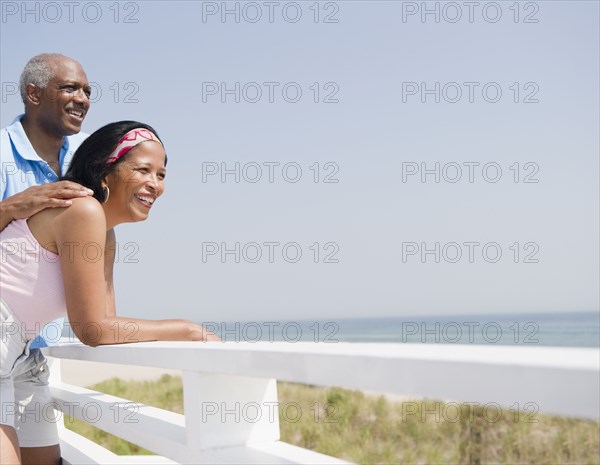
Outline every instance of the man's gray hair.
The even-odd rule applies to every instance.
[[[46,88],[48,84],[55,76],[55,69],[53,61],[58,58],[70,58],[58,53],[43,53],[31,58],[24,68],[21,74],[19,83],[21,96],[24,104],[27,102],[27,84],[32,83],[42,89]]]

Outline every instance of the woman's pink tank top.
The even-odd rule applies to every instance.
[[[31,232],[26,219],[13,220],[0,234],[0,296],[24,326],[28,335],[38,334],[44,325],[57,318],[66,316],[66,306],[63,281],[59,256],[45,249],[40,245]]]

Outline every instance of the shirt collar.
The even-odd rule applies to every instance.
[[[27,136],[22,125],[21,121],[25,114],[21,114],[14,119],[11,125],[6,128],[11,141],[21,157],[28,160],[42,162],[45,161],[39,157]],[[69,145],[68,137],[65,137],[59,155],[59,163],[62,163],[64,156],[68,151]]]

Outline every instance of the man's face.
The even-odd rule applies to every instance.
[[[40,122],[46,131],[61,137],[79,133],[84,119],[90,106],[89,98],[91,89],[84,71],[77,62],[64,58],[54,60],[55,72],[54,78],[50,81],[45,89],[40,89],[38,93],[39,99],[37,110]]]

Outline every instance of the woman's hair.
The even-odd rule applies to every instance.
[[[154,129],[146,124],[134,121],[121,121],[108,124],[91,134],[80,146],[75,153],[67,171],[60,179],[76,182],[94,191],[93,197],[102,202],[106,199],[101,183],[106,176],[116,170],[119,165],[128,156],[124,156],[111,165],[107,166],[107,159],[116,147],[123,136],[132,129],[143,128],[150,131],[160,138]],[[165,166],[167,161],[165,156]]]

